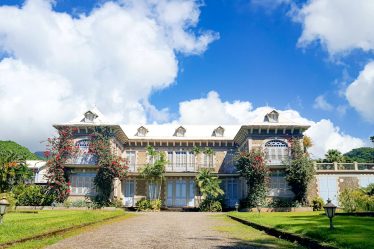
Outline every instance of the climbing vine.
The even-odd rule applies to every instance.
[[[115,154],[111,145],[111,140],[113,135],[109,128],[96,128],[94,132],[91,135],[91,141],[88,153],[94,154],[97,160],[97,164],[99,168],[97,173],[94,179],[94,183],[97,189],[98,193],[95,200],[98,204],[105,205],[110,203],[110,196],[113,190],[113,182],[114,178],[118,178],[122,180],[126,177],[128,170],[128,165],[127,161],[123,158]]]
[[[55,196],[57,202],[62,202],[67,199],[70,193],[69,170],[65,166],[68,159],[74,156],[77,152],[77,147],[74,146],[73,133],[76,129],[72,128],[64,128],[59,130],[58,131],[58,136],[50,138],[48,138],[47,151],[44,153],[47,159],[48,157],[47,166],[47,172],[46,176],[48,181],[48,189],[51,195]]]
[[[268,177],[268,168],[266,167],[266,163],[264,159],[264,152],[260,149],[254,148],[249,153],[245,152],[241,153],[238,158],[236,164],[237,169],[241,176],[242,176],[246,179],[248,188],[248,193],[245,205],[251,208],[261,206],[265,203],[267,191]]]

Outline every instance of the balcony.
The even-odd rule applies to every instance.
[[[356,163],[358,162],[350,163],[338,163],[334,162],[336,163],[314,163],[315,168],[317,172],[321,172],[320,173],[333,171],[334,172],[361,172],[359,173],[368,172],[374,172],[374,163]]]
[[[165,171],[168,172],[198,172],[200,169],[205,168],[209,168],[214,169],[214,167],[213,166],[209,167],[206,166],[201,164],[191,163],[183,163],[177,164],[179,163],[175,163],[173,164],[167,164],[165,168]],[[145,164],[130,164],[129,167],[128,171],[131,173],[135,173],[140,171],[138,170],[146,165]]]

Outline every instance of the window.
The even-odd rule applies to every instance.
[[[74,174],[70,176],[71,188],[71,194],[74,195],[95,195],[96,191],[93,180],[94,180],[95,175],[93,174]]]
[[[175,131],[174,136],[180,137],[184,137],[186,132],[186,129],[183,127],[182,126],[178,127]]]
[[[213,167],[213,154],[208,154],[204,153],[203,156],[203,167]]]
[[[218,127],[214,130],[212,135],[218,137],[223,137],[224,133],[224,128],[220,126]]]
[[[267,158],[269,164],[282,164],[282,161],[288,159],[288,146],[286,142],[279,140],[271,140],[265,143],[265,148],[266,160]]]
[[[148,196],[150,200],[153,200],[158,199],[159,195],[159,185],[155,183],[149,183],[148,186]]]
[[[274,123],[278,122],[279,114],[277,111],[274,110],[269,113],[265,115],[264,120],[266,122],[271,122],[273,123],[276,122]]]
[[[140,126],[142,127],[139,127],[137,131],[136,136],[143,137],[145,137],[148,132],[148,131],[144,126]]]
[[[175,162],[177,166],[183,166],[187,164],[187,152],[183,151],[178,151],[174,154],[176,154],[176,162]]]
[[[83,115],[85,116],[84,121],[85,122],[93,122],[94,120],[95,119],[99,116],[94,113],[90,111],[88,111]]]
[[[136,152],[134,151],[126,151],[126,158],[128,161],[129,166],[129,170],[135,171],[136,161]]]
[[[284,171],[276,170],[277,171],[272,171],[270,177],[270,185],[269,194],[270,196],[287,197],[292,196],[292,192],[285,177],[285,173]]]
[[[233,207],[238,200],[239,199],[238,192],[238,179],[236,178],[225,178],[227,179],[223,179],[221,185],[225,193],[224,196],[225,201],[225,205],[229,207]]]

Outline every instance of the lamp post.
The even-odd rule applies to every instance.
[[[9,205],[10,205],[5,196],[4,195],[0,201],[0,223],[1,225],[3,223],[2,219],[3,221],[3,216],[4,216],[7,210]]]
[[[327,201],[327,204],[323,207],[328,218],[329,218],[330,222],[330,228],[331,230],[334,229],[332,221],[333,216],[334,217],[337,206],[336,206],[331,202],[330,197]]]
[[[239,204],[240,203],[236,202],[235,205],[236,212],[238,212]]]

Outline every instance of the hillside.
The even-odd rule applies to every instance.
[[[24,156],[26,160],[40,160],[40,158],[34,154],[27,148],[16,143],[17,142],[9,141],[1,141],[0,139],[0,151],[5,150],[10,150],[16,152],[16,153]]]

